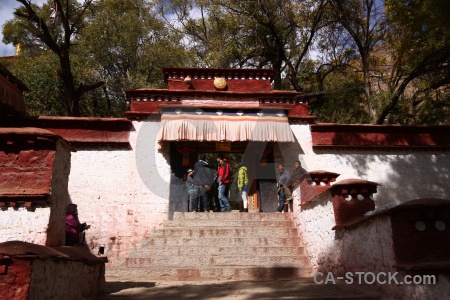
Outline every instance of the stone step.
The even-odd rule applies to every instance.
[[[302,268],[298,267],[255,267],[249,266],[239,267],[235,266],[231,267],[223,266],[218,267],[191,267],[187,268],[173,267],[155,267],[133,268],[107,268],[105,275],[109,278],[120,278],[121,281],[128,280],[134,280],[138,279],[142,282],[153,280],[174,280],[178,281],[199,280],[233,280],[268,279],[295,278],[312,275],[309,267]]]
[[[294,227],[292,220],[262,220],[222,219],[181,219],[177,220],[169,221],[164,221],[163,226],[164,228],[181,227],[213,227],[243,227],[248,228],[253,227],[257,228],[262,227]]]
[[[287,246],[299,246],[301,241],[301,237],[298,236],[294,237],[284,237],[280,238],[276,237],[209,237],[178,237],[174,238],[168,237],[155,237],[144,240],[142,242],[143,247],[158,246],[156,247],[165,246],[205,246],[203,247],[212,246]]]
[[[272,221],[281,220],[292,220],[292,213],[241,213],[237,211],[231,212],[178,212],[174,212],[173,220],[194,219],[201,220],[209,219],[222,220],[259,220],[263,221],[268,220]]]
[[[211,245],[207,247],[195,246],[178,246],[156,247],[150,247],[134,249],[130,249],[128,252],[128,257],[132,258],[147,257],[158,255],[178,255],[183,256],[201,253],[205,255],[212,255],[214,254],[219,255],[223,254],[232,255],[294,255],[292,256],[301,255],[304,253],[304,248],[292,246],[288,247],[284,246],[248,246],[242,245],[238,247],[234,246],[219,246]]]
[[[161,229],[153,232],[151,236],[162,237],[280,237],[294,237],[298,236],[297,228],[291,227],[292,228],[284,227],[264,227],[256,228],[252,227],[248,228],[236,227],[216,227],[194,228],[171,227],[173,228]]]
[[[159,256],[134,258],[125,258],[125,265],[130,268],[164,267],[200,267],[202,268],[212,266],[225,266],[229,267],[234,266],[240,267],[244,266],[263,267],[299,267],[308,265],[308,258],[305,256],[278,256],[268,255],[264,256],[236,255],[194,255],[186,256],[160,255]]]

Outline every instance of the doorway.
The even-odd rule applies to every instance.
[[[172,219],[173,212],[177,211],[188,212],[188,199],[183,176],[189,168],[193,168],[200,154],[206,154],[208,163],[216,170],[218,165],[216,160],[217,154],[221,153],[226,156],[233,171],[234,180],[229,189],[229,201],[233,210],[241,209],[240,204],[240,196],[237,187],[238,165],[242,160],[248,169],[249,185],[249,210],[254,210],[266,212],[274,212],[276,209],[276,177],[275,170],[272,163],[274,162],[273,143],[249,142],[226,142],[222,143],[214,142],[207,142],[188,141],[184,142],[170,142],[170,163],[172,174],[169,201],[169,218]],[[211,192],[210,203],[218,205],[216,191]]]

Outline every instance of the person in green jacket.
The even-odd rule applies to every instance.
[[[243,206],[244,208],[243,212],[248,212],[248,202],[247,198],[248,180],[247,167],[241,162],[238,166],[238,179],[237,183],[239,191],[240,191],[243,202]]]

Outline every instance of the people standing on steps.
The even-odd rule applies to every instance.
[[[294,161],[294,171],[292,172],[290,180],[286,183],[286,186],[289,190],[289,192],[286,192],[286,197],[285,210],[283,211],[288,212],[289,210],[293,213],[293,205],[294,193],[299,193],[299,191],[295,191],[297,187],[298,187],[300,183],[300,179],[302,176],[306,171],[302,166],[299,160]],[[299,195],[296,195],[296,199],[300,199]],[[284,190],[287,191],[287,189]]]
[[[290,180],[290,173],[289,171],[285,169],[284,164],[280,163],[278,165],[278,169],[279,173],[277,187],[278,185],[278,205],[277,212],[282,212],[284,209],[284,204],[286,201],[286,197],[285,190],[287,182]]]
[[[223,154],[217,154],[217,162],[219,163],[217,179],[218,187],[218,195],[220,206],[221,212],[231,212],[231,208],[226,195],[227,195],[230,181],[230,166],[227,161]]]
[[[198,206],[198,202],[202,201],[204,208],[204,212],[209,212],[210,209],[208,197],[214,180],[214,176],[211,172],[211,168],[206,161],[206,155],[201,154],[198,161],[194,165],[194,181],[193,179],[195,194],[199,197],[194,197],[192,204],[192,211],[199,211]]]
[[[238,178],[237,185],[241,195],[243,203],[243,212],[248,212],[248,200],[247,196],[248,182],[248,178],[247,167],[241,162],[238,166]]]
[[[193,176],[194,174],[194,170],[190,169],[187,170],[186,188],[187,186],[188,196],[188,211],[191,212],[194,210],[193,205],[194,199],[199,197],[197,196],[195,192],[194,180]],[[198,203],[197,207],[197,211],[198,211],[200,207],[198,199],[194,202],[197,202]]]

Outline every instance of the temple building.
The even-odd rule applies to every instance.
[[[168,89],[139,89],[125,91],[130,106],[125,118],[24,117],[24,109],[19,94],[23,87],[2,81],[2,88],[7,87],[17,94],[7,100],[1,98],[0,121],[0,224],[0,243],[15,240],[54,247],[62,246],[61,209],[69,203],[77,203],[80,219],[92,226],[86,233],[86,244],[94,255],[102,246],[108,259],[106,274],[113,277],[169,278],[174,280],[226,278],[239,279],[291,277],[312,275],[316,271],[334,270],[337,276],[348,271],[429,273],[438,276],[440,284],[425,286],[386,285],[379,288],[391,295],[447,295],[450,283],[443,274],[449,270],[450,252],[438,250],[436,240],[448,240],[450,229],[450,145],[449,126],[415,126],[318,123],[308,110],[308,103],[314,95],[299,92],[273,90],[271,83],[275,73],[269,69],[228,69],[164,68],[163,73]],[[248,169],[251,186],[249,193],[250,213],[188,213],[184,204],[186,192],[181,176],[204,153],[241,154]],[[297,159],[308,172],[295,183],[294,213],[275,214],[277,204],[276,183],[278,162],[291,171]],[[189,261],[191,248],[202,246],[212,250],[212,255]],[[247,247],[246,265],[237,261],[236,246]],[[249,221],[256,222],[255,228],[234,228]],[[200,220],[214,226],[207,230],[196,224]],[[40,169],[47,170],[39,175],[29,175]],[[283,221],[283,228],[271,228]],[[408,256],[404,251],[416,247]],[[427,241],[429,247],[417,241]]]

